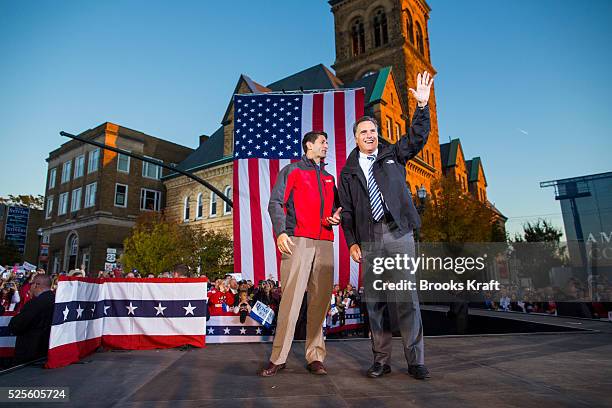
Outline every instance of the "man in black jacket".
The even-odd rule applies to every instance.
[[[383,146],[378,144],[378,126],[374,118],[364,117],[358,120],[353,128],[357,146],[350,154],[340,176],[339,189],[340,205],[343,209],[341,222],[352,259],[361,263],[363,248],[377,256],[392,257],[398,254],[414,257],[415,253],[413,230],[420,226],[420,219],[413,203],[411,194],[406,183],[406,163],[420,152],[426,143],[430,129],[429,109],[427,104],[433,79],[425,72],[417,76],[417,90],[409,89],[417,101],[418,106],[413,116],[411,128],[395,145]],[[416,378],[425,379],[430,375],[424,364],[424,352],[421,316],[416,291],[402,294],[394,292],[378,293],[368,286],[368,282],[372,282],[372,268],[364,267],[366,287],[365,297],[372,336],[372,347],[374,355],[374,363],[367,372],[369,377],[379,377],[390,372],[391,339],[393,329],[389,322],[395,317],[403,342],[405,356],[407,360],[409,373]],[[407,271],[405,279],[411,279]]]
[[[40,274],[35,276],[30,289],[32,300],[25,304],[19,313],[10,320],[9,325],[9,331],[16,335],[15,352],[15,359],[17,363],[23,363],[35,360],[46,356],[48,349],[50,333],[52,322],[55,296],[51,289],[52,282],[50,276]]]

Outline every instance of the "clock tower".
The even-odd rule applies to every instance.
[[[331,11],[334,15],[335,29],[336,60],[333,67],[337,75],[346,85],[377,72],[385,67],[391,67],[398,91],[406,123],[408,123],[416,107],[416,100],[409,95],[409,88],[416,89],[416,80],[418,72],[429,71],[433,76],[437,72],[431,64],[428,24],[430,8],[424,0],[330,0]],[[441,172],[440,151],[434,83],[429,103],[431,122],[431,130],[427,144],[420,158],[429,165],[421,169],[427,173],[427,167],[432,167],[436,169],[431,176],[435,178],[435,173]]]

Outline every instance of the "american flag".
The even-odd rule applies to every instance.
[[[4,313],[4,315],[0,316],[0,358],[8,358],[14,356],[15,348],[14,350],[16,337],[12,334],[10,332],[8,328],[9,323],[12,318],[17,312],[12,311],[8,311]]]
[[[313,130],[322,130],[328,134],[329,147],[326,160],[326,170],[335,177],[336,183],[349,153],[356,147],[352,130],[353,123],[364,113],[364,88],[316,93],[294,94],[247,94],[234,96],[234,136],[233,191],[234,213],[233,221],[234,235],[234,263],[236,272],[241,272],[244,279],[251,279],[255,282],[265,279],[279,280],[280,258],[267,209],[271,191],[280,170],[288,164],[301,158],[302,152],[301,140],[304,134]],[[351,260],[342,229],[334,227],[334,282],[343,286],[350,282],[355,286],[359,283],[359,265]]]
[[[99,347],[122,349],[137,349],[170,348],[188,344],[202,348],[205,344],[207,283],[205,279],[194,278],[122,279],[101,279],[66,277],[60,277],[56,294],[53,319],[50,336],[47,368],[61,367],[75,362],[93,352]]]
[[[244,323],[240,323],[240,316],[216,316],[212,315],[207,323],[206,330],[206,340],[207,344],[224,343],[261,342],[272,341],[274,336],[274,328],[266,328],[262,326],[256,321],[249,316],[247,316]]]

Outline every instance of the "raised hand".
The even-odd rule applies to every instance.
[[[416,98],[419,107],[424,107],[428,102],[431,86],[433,83],[433,79],[430,74],[425,70],[422,75],[420,72],[417,76],[417,85],[416,90],[409,88],[410,93]]]

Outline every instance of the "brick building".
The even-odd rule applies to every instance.
[[[405,133],[417,102],[408,96],[408,88],[416,88],[417,73],[425,71],[436,73],[431,61],[428,30],[430,8],[424,0],[329,0],[334,15],[336,56],[333,66],[335,73],[323,65],[319,64],[264,86],[245,75],[241,75],[233,92],[242,94],[286,91],[355,88],[365,87],[365,113],[378,119],[380,138],[386,143],[394,143]],[[429,193],[433,180],[446,174],[453,174],[461,184],[463,189],[491,207],[503,223],[506,219],[487,199],[484,168],[480,157],[465,159],[458,139],[440,146],[435,91],[432,87],[430,101],[431,130],[428,141],[421,153],[407,164],[407,184],[414,195],[422,185]],[[169,197],[166,211],[169,216],[184,223],[220,230],[231,234],[232,227],[231,211],[219,211],[221,202],[209,191],[194,181],[175,173],[164,178]],[[184,170],[189,170],[212,183],[231,197],[233,138],[233,106],[230,100],[219,128],[209,137],[201,136],[199,148],[178,166]]]
[[[160,167],[71,139],[49,154],[47,174],[43,231],[43,243],[48,244],[49,262],[48,269],[54,272],[65,271],[82,267],[90,274],[104,268],[108,250],[115,251],[117,260],[122,253],[123,241],[129,234],[136,218],[145,211],[160,211],[165,206],[165,191],[161,178],[163,174]],[[78,135],[83,138],[92,140],[159,160],[165,163],[180,163],[194,150],[137,131],[107,122]]]

